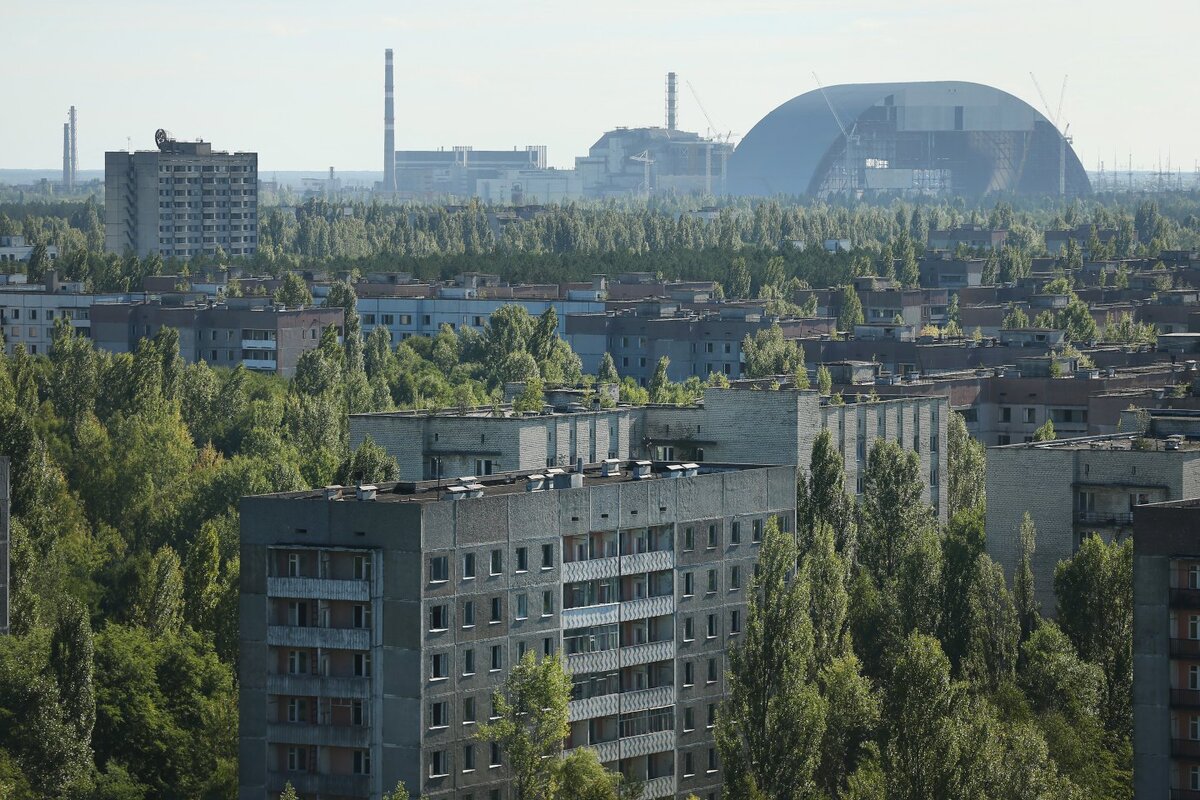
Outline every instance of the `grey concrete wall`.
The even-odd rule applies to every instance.
[[[1169,609],[1170,559],[1160,555],[1136,555],[1134,562],[1134,633],[1133,652],[1134,800],[1152,800],[1169,796],[1170,787],[1170,732],[1171,728],[1170,691],[1173,687],[1170,673],[1169,644],[1171,615]]]

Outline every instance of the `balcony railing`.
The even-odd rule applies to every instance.
[[[300,697],[322,697],[364,699],[369,698],[371,678],[365,677],[341,677],[309,675],[272,674],[267,677],[267,690],[270,694]]]
[[[1172,739],[1171,746],[1171,750],[1172,756],[1179,757],[1196,758],[1200,758],[1200,741],[1187,739]]]
[[[370,582],[365,580],[331,579],[300,577],[268,577],[267,592],[269,597],[297,598],[331,600],[368,601],[370,597]]]
[[[1170,591],[1170,602],[1171,606],[1175,607],[1196,608],[1200,609],[1200,589],[1190,588],[1172,588]]]
[[[1186,639],[1172,638],[1170,641],[1170,656],[1173,658],[1200,658],[1200,639]]]
[[[370,631],[366,629],[308,627],[268,625],[267,645],[303,648],[323,648],[353,650],[368,650],[371,643]]]
[[[311,745],[362,748],[370,747],[370,728],[363,726],[342,726],[307,723],[270,723],[268,727],[267,737],[270,742],[297,745]]]
[[[1113,512],[1079,511],[1076,514],[1076,521],[1081,524],[1109,526],[1118,526],[1131,525],[1133,520],[1133,512]]]

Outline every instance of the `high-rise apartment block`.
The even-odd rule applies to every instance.
[[[1200,797],[1200,498],[1138,506],[1134,512],[1134,620],[1133,647],[1134,797],[1140,800],[1167,798],[1174,800],[1195,800]]]
[[[415,482],[246,497],[241,507],[240,797],[257,800],[291,783],[306,798],[375,798],[402,779],[413,795],[464,800],[507,800],[512,797],[506,754],[473,734],[492,713],[491,695],[523,653],[564,653],[574,683],[566,748],[594,746],[602,762],[644,783],[646,798],[716,797],[722,780],[711,729],[725,687],[726,653],[746,628],[746,597],[765,527],[774,517],[785,530],[795,530],[796,468],[611,461],[591,468],[497,475],[452,482]]]
[[[229,256],[252,256],[257,250],[257,153],[214,152],[210,143],[176,141],[161,129],[156,135],[157,151],[111,151],[105,153],[105,247],[108,252],[123,253],[129,250],[142,257],[152,254],[185,259],[202,254],[213,256],[220,251]]]

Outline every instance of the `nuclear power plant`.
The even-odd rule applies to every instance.
[[[665,126],[617,127],[603,133],[570,170],[549,168],[545,145],[528,145],[507,150],[477,150],[469,144],[424,151],[395,149],[393,50],[385,51],[384,179],[377,187],[380,192],[403,200],[440,201],[473,197],[496,205],[554,203],[590,198],[674,196],[786,196],[821,198],[1018,195],[1084,196],[1091,193],[1090,181],[1064,130],[1027,103],[994,87],[957,81],[863,84],[820,87],[783,103],[758,122],[735,148],[731,134],[719,135],[697,97],[697,105],[710,126],[707,136],[678,127],[679,83],[675,71],[666,75]]]

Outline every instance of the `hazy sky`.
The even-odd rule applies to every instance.
[[[287,0],[175,2],[0,0],[0,168],[56,168],[61,166],[61,129],[69,104],[78,106],[80,169],[99,169],[106,149],[151,148],[154,129],[164,126],[181,138],[203,137],[220,149],[258,151],[261,169],[382,169],[383,49],[396,50],[397,149],[471,144],[481,149],[545,143],[552,166],[570,166],[607,128],[664,123],[664,74],[673,68],[680,76],[680,127],[704,132],[709,126],[685,80],[691,83],[718,128],[741,136],[776,105],[815,87],[814,70],[824,83],[950,79],[983,82],[1011,92],[1043,109],[1028,73],[1035,72],[1052,105],[1057,104],[1064,73],[1070,75],[1062,111],[1084,165],[1093,170],[1099,160],[1152,168],[1161,157],[1190,174],[1200,156],[1200,56],[1189,41],[1200,27],[1200,0],[846,0],[821,2],[765,0],[663,2],[659,0],[453,2]]]

